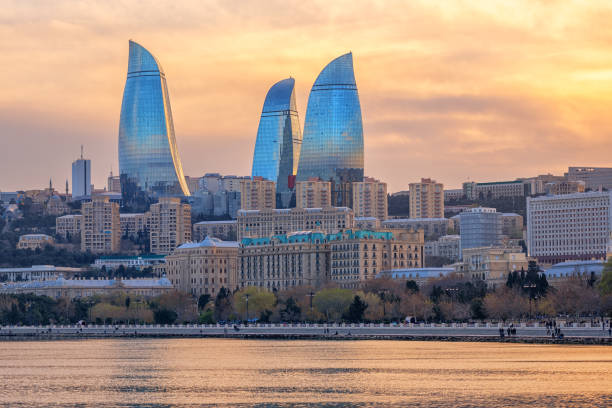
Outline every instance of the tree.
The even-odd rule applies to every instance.
[[[347,289],[333,288],[327,288],[329,289],[324,289],[318,292],[313,299],[313,305],[320,313],[324,315],[327,321],[339,321],[342,316],[348,309],[353,300],[353,296],[351,291]]]
[[[210,300],[211,296],[208,294],[202,294],[198,299],[198,308],[200,311],[204,309]]]
[[[126,309],[129,309],[131,301],[130,297],[126,297],[125,301],[125,305]]]
[[[602,272],[601,280],[597,286],[602,296],[612,295],[612,257],[610,257],[604,264]]]
[[[301,313],[301,309],[293,298],[294,297],[289,297],[285,303],[285,306],[280,312],[281,319],[286,321],[293,322],[300,320]]]
[[[254,286],[249,286],[236,292],[233,297],[233,304],[236,311],[240,317],[246,317],[247,311],[247,295],[248,297],[248,312],[249,318],[255,316],[259,316],[265,311],[272,311],[276,303],[276,298],[273,293]]]
[[[406,294],[401,297],[400,306],[400,311],[403,318],[410,317],[415,321],[418,320],[425,321],[431,319],[433,315],[433,304],[428,298],[421,293],[413,293],[411,294]]]
[[[177,313],[171,310],[167,309],[159,309],[154,312],[154,320],[156,324],[171,324],[175,322],[177,318]]]
[[[529,315],[529,302],[523,297],[522,297],[519,291],[510,289],[501,289],[497,291],[487,294],[484,300],[484,306],[487,314],[490,318],[499,319],[503,321],[513,318],[517,318]]]
[[[413,280],[407,280],[406,283],[406,290],[413,293],[418,293],[419,291],[419,287],[417,283]]]
[[[345,316],[348,321],[355,323],[363,321],[364,315],[365,310],[368,308],[368,304],[361,300],[361,298],[356,294],[345,315]]]
[[[230,291],[224,287],[222,287],[217,294],[215,299],[215,303],[214,316],[216,321],[223,320],[227,320],[229,316],[233,311],[232,300]]]

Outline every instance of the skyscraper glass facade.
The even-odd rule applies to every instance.
[[[282,206],[286,207],[290,198],[290,189],[288,184],[289,176],[296,174],[302,138],[294,91],[295,81],[292,77],[275,83],[269,90],[266,96],[261,115],[254,152],[252,171],[252,177],[261,177],[276,182],[276,191],[281,197]]]
[[[122,182],[122,190],[128,188],[143,191],[155,195],[190,195],[184,176],[176,144],[170,103],[164,71],[155,57],[148,51],[136,42],[130,41],[128,71],[123,97],[119,129],[119,166]]]
[[[347,184],[353,181],[362,181],[364,172],[364,147],[361,108],[354,74],[352,52],[335,59],[322,70],[311,89],[307,109],[304,130],[304,134],[297,175],[297,181],[305,181],[312,176],[327,181],[332,181],[332,202],[336,205],[347,205],[348,192],[344,191]]]

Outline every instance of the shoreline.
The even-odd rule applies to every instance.
[[[513,336],[501,338],[499,336],[445,335],[374,334],[370,335],[348,334],[320,334],[236,333],[221,334],[213,333],[178,333],[174,334],[164,333],[141,333],[129,331],[130,332],[99,334],[101,333],[4,333],[0,333],[0,342],[23,341],[42,341],[108,339],[172,339],[187,338],[192,339],[221,338],[247,340],[304,340],[327,341],[364,341],[368,340],[405,341],[471,342],[503,343],[524,344],[578,345],[597,345],[612,346],[612,337],[565,337],[561,339],[555,339],[548,337]]]

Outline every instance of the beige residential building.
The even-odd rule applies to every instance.
[[[443,184],[429,178],[422,178],[420,183],[410,183],[409,188],[409,206],[410,218],[444,218],[444,193]]]
[[[375,231],[359,230],[345,230],[334,234],[327,234],[316,231],[304,231],[261,238],[246,238],[241,241],[239,254],[238,277],[240,286],[257,286],[270,290],[285,290],[291,287],[304,285],[319,288],[332,280],[342,287],[357,288],[363,281],[375,278],[378,273],[386,269],[408,267],[421,267],[423,263],[423,249],[424,241],[422,232]]]
[[[119,203],[111,202],[108,196],[94,196],[91,201],[82,203],[82,210],[81,250],[96,253],[111,253],[119,251],[121,233],[119,211]]]
[[[523,218],[521,215],[514,213],[502,213],[502,234],[510,238],[518,239],[523,237]]]
[[[223,241],[216,238],[209,237],[198,243],[187,243],[180,246],[170,255],[166,257],[165,270],[168,278],[177,290],[197,296],[204,294],[209,294],[214,297],[222,287],[232,290],[238,286],[237,275],[238,243],[234,241]]]
[[[375,217],[354,217],[354,229],[373,230],[377,230],[381,228],[381,220]]]
[[[237,236],[237,224],[236,220],[226,220],[222,221],[204,221],[193,224],[193,240],[197,242],[201,241],[208,236],[218,238],[227,241],[235,241]]]
[[[322,208],[331,206],[331,182],[327,181],[323,181],[317,178],[311,178],[307,181],[296,182],[295,193],[296,191],[296,208]]]
[[[420,268],[424,266],[424,238],[423,231],[399,231],[383,230],[377,231],[357,230],[353,231],[348,230],[328,237],[331,255],[330,279],[345,288],[356,288],[364,281],[375,278],[377,274],[385,270],[403,268]]]
[[[40,248],[42,248],[47,245],[52,245],[56,242],[51,236],[44,234],[27,234],[25,235],[21,235],[17,244],[17,249],[29,249],[34,250]]]
[[[352,190],[353,192],[353,208],[355,217],[374,217],[382,221],[387,219],[388,213],[387,188],[387,184],[366,176],[362,182],[354,182]]]
[[[328,207],[324,208],[304,208],[256,210],[239,210],[237,218],[237,232],[239,241],[245,237],[266,237],[300,231],[320,231],[326,233],[335,233],[348,228],[353,228],[354,222],[353,210],[346,207]]]
[[[462,250],[463,258],[462,272],[466,278],[485,281],[487,285],[491,287],[502,286],[506,283],[509,273],[528,269],[528,260],[525,253],[523,253],[520,247],[491,247],[470,248]]]
[[[138,235],[145,232],[148,228],[149,219],[150,213],[121,213],[120,218],[121,232],[122,236],[131,237],[138,237]]]
[[[275,183],[272,181],[263,179],[262,177],[254,177],[251,179],[244,179],[240,180],[241,204],[241,209],[246,210],[259,210],[272,209],[276,208],[276,194]]]
[[[244,238],[240,245],[238,265],[238,278],[240,287],[256,286],[271,290],[285,290],[292,287],[304,285],[318,288],[324,285],[329,279],[329,247],[327,243],[326,234],[319,232],[304,231],[293,233],[263,238]]]
[[[183,204],[179,198],[167,197],[161,197],[159,202],[150,206],[149,225],[151,253],[167,255],[180,245],[191,240],[191,206],[188,204]]]
[[[70,239],[78,236],[79,237],[81,236],[81,232],[83,216],[79,214],[75,214],[73,215],[67,215],[56,218],[56,234],[63,237],[65,239]]]

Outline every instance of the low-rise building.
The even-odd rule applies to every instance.
[[[429,241],[425,243],[425,255],[428,256],[441,257],[446,258],[454,262],[460,259],[461,255],[460,250],[460,235],[445,235],[434,241]]]
[[[56,218],[56,234],[63,237],[65,239],[70,239],[81,236],[81,232],[83,216],[79,214],[74,214],[72,215],[66,215]]]
[[[480,247],[476,248],[463,249],[463,275],[467,278],[475,280],[481,280],[491,287],[502,286],[507,282],[508,274],[514,271],[528,270],[528,260],[525,254],[520,247]]]
[[[128,237],[135,238],[147,232],[148,228],[149,219],[148,218],[148,213],[120,213],[120,221],[121,233],[122,237]]]
[[[55,280],[61,276],[70,277],[87,270],[86,268],[77,268],[48,265],[34,265],[30,267],[16,267],[0,268],[0,281],[22,281],[45,280]]]
[[[376,277],[389,277],[396,280],[413,281],[419,286],[426,284],[429,280],[442,278],[455,273],[455,269],[451,267],[426,267],[422,268],[400,268],[383,271]]]
[[[463,199],[464,195],[463,189],[448,189],[444,190],[444,201],[447,202],[453,200]]]
[[[149,255],[127,256],[114,256],[103,256],[95,260],[92,266],[99,269],[104,268],[110,270],[118,269],[121,265],[126,268],[133,267],[140,270],[144,268],[151,267],[165,262],[165,255]]]
[[[17,245],[17,249],[25,249],[36,250],[34,249],[42,248],[47,245],[55,245],[55,240],[51,236],[44,234],[26,234],[20,236]]]
[[[354,226],[356,229],[369,230],[377,230],[381,228],[381,220],[375,217],[354,217]]]
[[[164,277],[160,278],[120,279],[65,279],[62,275],[55,280],[34,281],[26,282],[8,283],[0,284],[0,293],[14,294],[29,293],[41,296],[47,296],[55,299],[62,298],[66,298],[71,299],[89,297],[97,295],[108,295],[116,293],[125,293],[129,295],[148,297],[154,297],[175,290],[169,280]]]
[[[510,238],[518,239],[523,237],[523,218],[521,215],[514,213],[502,213],[502,234]]]
[[[382,228],[387,229],[424,230],[424,235],[426,240],[436,240],[441,236],[446,235],[450,221],[446,218],[400,218],[398,219],[387,219],[381,223]]]
[[[601,278],[604,266],[604,262],[601,260],[592,260],[584,261],[575,260],[571,261],[567,261],[555,264],[540,273],[545,275],[547,280],[550,285],[555,286],[563,282],[574,279],[578,279],[586,282],[590,281],[594,281]]]
[[[221,288],[233,290],[238,286],[237,272],[238,242],[234,241],[223,241],[216,238],[206,237],[203,241],[186,243],[178,247],[171,255],[167,256],[165,268],[167,276],[177,290],[197,296],[204,294],[216,296]]]
[[[237,233],[239,242],[243,237],[266,237],[300,231],[314,230],[329,233],[334,233],[354,226],[354,218],[353,211],[346,207],[327,207],[325,208],[305,208],[254,210],[239,210],[237,221]]]
[[[237,220],[226,220],[222,221],[204,221],[193,224],[193,240],[197,242],[201,241],[208,236],[218,238],[225,241],[236,241],[237,237]]]

